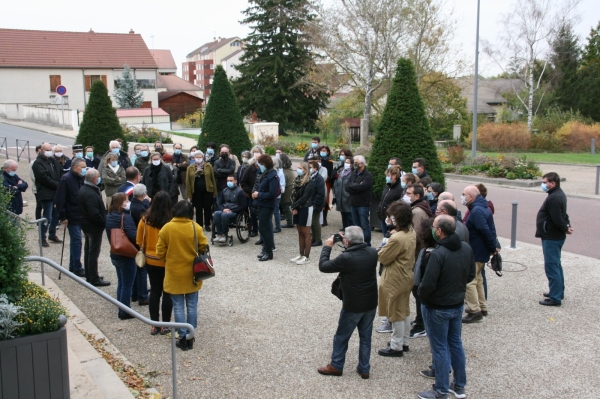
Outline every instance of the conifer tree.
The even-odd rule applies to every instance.
[[[122,128],[116,115],[116,111],[108,94],[107,88],[102,81],[96,80],[92,85],[88,101],[80,128],[74,143],[86,146],[93,146],[96,154],[104,154],[109,148],[109,142],[117,138],[121,138],[124,143],[123,150],[127,152],[127,145]]]
[[[393,156],[401,159],[403,170],[410,171],[414,158],[423,158],[426,162],[426,169],[433,181],[446,186],[443,171],[431,133],[423,102],[418,89],[414,65],[411,60],[402,57],[398,61],[394,79],[381,120],[378,127],[370,159],[369,168],[374,177],[374,195],[380,195],[385,184],[385,172],[389,161]]]
[[[306,32],[308,23],[314,19],[314,15],[310,10],[310,3],[306,0],[249,0],[250,6],[243,12],[246,17],[241,23],[251,26],[252,31],[245,40],[245,52],[237,68],[242,75],[233,83],[235,93],[238,99],[243,115],[255,111],[262,120],[277,122],[284,128],[313,129],[319,116],[319,111],[325,107],[328,96],[323,88],[309,83],[307,77],[313,69],[315,57],[310,48],[310,44]]]
[[[552,85],[554,89],[553,95],[556,105],[564,110],[576,110],[578,101],[579,82],[578,71],[580,63],[581,53],[577,37],[573,31],[572,26],[566,24],[561,26],[556,37],[551,44],[551,53],[550,57],[553,68],[553,80]]]
[[[136,78],[132,75],[130,67],[125,65],[121,77],[117,79],[114,95],[115,100],[120,108],[128,109],[139,108],[143,102],[144,96],[137,84]]]
[[[251,149],[251,144],[247,132],[244,126],[243,119],[238,107],[237,102],[225,71],[221,65],[216,65],[210,97],[207,105],[202,127],[202,133],[199,137],[198,144],[201,149],[205,149],[208,142],[214,142],[218,145],[223,144],[230,145],[231,153],[240,156],[242,151]]]

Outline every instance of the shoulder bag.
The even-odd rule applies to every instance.
[[[126,234],[124,230],[124,221],[125,215],[123,212],[121,219],[121,224],[120,228],[115,228],[111,229],[110,234],[110,243],[111,247],[110,252],[112,254],[131,258],[135,258],[137,256],[138,250],[129,239]]]
[[[341,300],[343,300],[343,295],[341,287],[341,276],[338,274],[337,278],[332,282],[331,291],[331,293]]]
[[[202,281],[214,277],[215,275],[212,258],[209,251],[209,247],[210,246],[206,245],[202,254],[199,254],[198,249],[198,242],[197,238],[195,225],[192,220],[192,224],[194,235],[194,239],[196,254],[192,265],[194,278],[193,279],[195,286],[198,281]]]

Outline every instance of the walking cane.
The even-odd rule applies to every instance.
[[[62,249],[61,254],[61,258],[60,265],[63,266],[63,260],[65,243],[66,231],[68,229],[64,228],[63,234]],[[59,272],[59,276],[58,278],[60,281],[62,273],[63,272]]]

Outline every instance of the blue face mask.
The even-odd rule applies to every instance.
[[[416,168],[412,168],[412,173],[416,175],[417,173],[418,175],[418,170]]]
[[[392,164],[388,164],[388,165],[387,169],[391,169],[393,165]]]
[[[206,153],[210,155],[214,154],[214,149],[208,148],[206,151]]]
[[[112,152],[117,155],[121,154],[120,153],[120,149],[118,148],[114,148],[116,149],[112,149]]]
[[[98,186],[100,184],[102,179],[100,178],[102,177],[99,177],[97,183]]]
[[[320,155],[322,158],[327,156],[328,155],[327,152],[320,152]]]
[[[114,161],[109,164],[113,167],[113,168],[117,166],[118,165],[118,161]]]
[[[318,147],[318,144],[316,143],[312,143],[311,146],[314,150],[315,149]]]
[[[259,164],[259,168],[261,173],[264,173],[266,169],[266,166],[262,165]]]
[[[81,173],[81,175],[82,177],[86,175],[87,171],[87,168],[82,168]]]
[[[546,183],[541,183],[540,188],[541,186],[541,188],[544,192],[548,192],[549,190]]]
[[[426,196],[427,200],[432,201],[434,200],[434,194],[431,192],[427,192]]]
[[[87,158],[92,159],[94,155],[94,153],[92,152],[87,152],[86,154]]]
[[[386,176],[386,183],[388,184],[392,182],[391,179],[391,177],[390,176]]]
[[[77,152],[76,154],[75,152],[75,157],[78,158],[83,158],[83,153],[81,152]]]
[[[227,187],[231,189],[233,189],[235,185],[234,182],[227,182]]]
[[[141,156],[144,157],[148,157],[149,153],[148,151],[141,151]]]
[[[340,161],[343,162],[345,161],[346,157],[344,155],[340,155],[339,158]]]
[[[403,181],[401,181],[401,186],[404,190],[406,188],[407,184]]]
[[[301,169],[297,169],[297,172],[298,176],[302,176],[303,174],[303,170]]]
[[[11,172],[8,172],[9,176],[14,177],[16,174],[17,173],[13,171],[9,171]]]
[[[181,150],[177,149],[175,151],[174,149],[174,153],[175,155],[179,155],[181,154]]]

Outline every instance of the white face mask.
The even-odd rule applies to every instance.
[[[347,163],[344,164],[344,169],[349,169],[351,168],[351,164]]]
[[[258,159],[262,154],[258,152],[255,152],[253,155],[255,159]]]
[[[463,195],[461,195],[461,203],[465,206],[467,206],[467,201],[465,196]]]
[[[196,153],[196,151],[191,151],[190,154],[191,157],[194,157]]]
[[[55,157],[59,157],[59,158],[63,156],[63,152],[57,152],[53,155],[55,155]]]
[[[161,161],[159,160],[152,160],[152,164],[155,166],[156,166],[160,165]]]
[[[122,205],[122,206],[124,210],[129,210],[130,208],[130,202],[127,202]]]
[[[44,155],[47,157],[51,157],[53,156],[53,152],[51,151],[44,151]]]
[[[411,204],[411,200],[409,196],[405,195],[404,195],[402,199],[402,201],[408,204]]]

